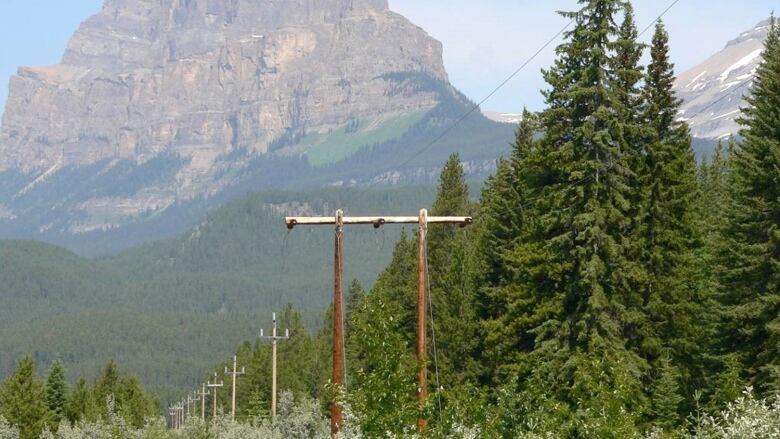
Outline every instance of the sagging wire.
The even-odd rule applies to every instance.
[[[429,316],[431,323],[431,338],[434,360],[434,365],[436,384],[437,389],[436,389],[438,408],[438,412],[440,425],[443,425],[443,416],[441,392],[440,375],[438,364],[438,358],[436,340],[435,323],[430,284],[430,279],[428,267],[428,251],[427,238],[423,243],[423,250],[426,270],[425,271],[426,291],[428,304]]]

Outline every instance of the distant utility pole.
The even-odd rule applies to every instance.
[[[272,417],[276,417],[277,397],[277,340],[285,340],[289,339],[289,329],[285,329],[285,336],[277,336],[277,322],[275,311],[272,315],[273,322],[272,335],[267,337],[263,336],[263,329],[260,330],[260,337],[272,340],[272,398],[271,407]]]
[[[188,402],[192,401],[192,403],[200,401],[201,399],[198,395],[199,393],[197,389],[193,392],[191,400],[189,394],[188,397]],[[193,403],[192,407],[192,411],[191,413],[188,408],[188,415],[188,416],[192,416],[192,412],[195,412],[196,411],[196,407]]]
[[[213,418],[217,417],[218,392],[218,388],[225,386],[224,385],[224,381],[217,382],[217,371],[214,374],[214,381],[213,383],[209,381],[207,384],[207,387],[214,388],[212,399],[213,405]]]
[[[210,392],[206,390],[206,383],[202,383],[202,389],[197,393],[199,397],[201,404],[201,418],[205,423],[205,405],[206,395],[207,397],[210,393]]]
[[[229,372],[227,365],[225,368],[225,374],[229,374],[232,375],[232,405],[231,416],[232,420],[235,420],[236,408],[236,380],[237,376],[246,374],[245,367],[241,367],[241,371],[237,371],[237,356],[234,355],[233,360],[233,367],[232,372]]]
[[[343,341],[344,334],[342,277],[343,269],[343,225],[373,225],[375,229],[387,224],[419,224],[418,257],[418,293],[417,316],[417,355],[420,366],[417,394],[419,407],[424,407],[427,396],[427,340],[426,336],[427,322],[427,244],[427,224],[457,224],[465,227],[473,222],[472,217],[428,217],[426,209],[422,209],[417,217],[410,216],[388,217],[344,217],[342,210],[337,210],[335,217],[288,217],[284,220],[289,230],[299,225],[335,225],[334,297],[333,324],[333,366],[332,377],[334,385],[339,388],[343,387],[345,355]],[[331,432],[334,436],[339,432],[343,420],[341,408],[335,400],[331,404]],[[418,421],[418,430],[422,432],[427,428],[427,420],[421,417]]]

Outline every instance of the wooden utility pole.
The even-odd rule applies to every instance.
[[[215,389],[214,390],[212,398],[213,406],[213,418],[217,418],[218,388],[225,386],[224,385],[224,381],[217,382],[217,371],[214,374],[214,381],[213,383],[209,381],[207,384],[207,387]]]
[[[343,342],[343,294],[342,290],[343,256],[343,225],[373,225],[376,229],[386,224],[419,224],[420,230],[418,253],[418,294],[417,317],[417,354],[420,367],[417,395],[420,408],[424,407],[427,394],[426,334],[427,322],[427,277],[426,238],[428,224],[457,224],[465,227],[473,222],[472,217],[427,217],[427,209],[422,209],[417,217],[411,216],[367,217],[344,217],[342,209],[337,211],[335,217],[287,217],[285,220],[288,230],[300,225],[335,225],[334,297],[333,324],[333,383],[339,389],[343,384],[344,347]],[[342,424],[341,409],[335,401],[331,405],[331,431],[333,435],[337,434]],[[418,421],[418,429],[424,432],[428,421],[421,417]]]
[[[277,336],[277,322],[275,311],[272,315],[273,325],[271,337],[265,337],[263,334],[263,329],[260,330],[260,337],[272,340],[272,386],[271,409],[272,417],[276,417],[277,397],[277,340],[285,340],[289,339],[289,329],[285,329],[285,336]]]
[[[233,368],[231,373],[226,365],[225,370],[225,374],[229,374],[232,375],[232,402],[231,419],[235,422],[236,406],[236,382],[237,376],[246,374],[245,367],[242,367],[241,371],[237,371],[237,356],[234,355],[233,360]]]
[[[199,393],[197,389],[193,392],[191,400],[189,394],[188,397],[188,402],[192,402],[192,403],[200,401],[201,399],[198,395]],[[196,411],[196,407],[193,403],[192,406],[192,412],[188,409],[188,416],[193,416],[191,413]]]
[[[202,383],[202,389],[199,391],[197,391],[201,404],[201,418],[205,423],[205,399],[210,393],[210,392],[206,390],[206,383]]]
[[[418,288],[417,303],[417,343],[416,350],[419,366],[417,396],[420,410],[424,409],[426,399],[428,394],[427,377],[427,287],[428,279],[426,245],[428,221],[427,214],[427,210],[421,209],[418,220],[419,224],[417,283]],[[427,420],[422,415],[418,419],[418,431],[422,432],[426,430],[427,426]]]

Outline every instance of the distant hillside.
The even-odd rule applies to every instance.
[[[289,233],[281,219],[287,214],[331,214],[338,205],[354,215],[382,212],[389,214],[413,214],[422,206],[429,205],[435,193],[423,186],[394,189],[327,189],[311,193],[265,192],[240,199],[210,213],[197,227],[175,239],[147,244],[110,258],[88,261],[60,248],[30,241],[0,241],[0,347],[0,377],[8,374],[18,356],[32,351],[38,362],[45,364],[60,357],[73,377],[92,374],[111,357],[159,390],[182,388],[221,357],[229,355],[240,341],[254,338],[262,325],[268,326],[270,313],[290,304],[302,312],[310,327],[316,327],[332,297],[332,230],[328,228],[299,228]],[[388,260],[401,228],[389,227],[376,231],[371,226],[350,228],[345,237],[345,279],[357,278],[368,286]]]

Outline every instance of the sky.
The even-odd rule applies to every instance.
[[[402,14],[443,43],[445,64],[452,83],[474,101],[480,101],[524,63],[568,22],[556,14],[555,10],[570,10],[576,8],[577,0],[389,0],[391,9]],[[61,58],[69,38],[83,20],[100,9],[103,0],[0,0],[0,108],[4,108],[8,82],[19,66],[37,66],[57,63]],[[692,67],[724,47],[727,42],[769,16],[773,8],[780,9],[780,0],[680,0],[664,17],[671,38],[672,56],[679,72]],[[532,110],[539,110],[544,106],[540,91],[544,86],[540,71],[551,64],[554,57],[554,43],[533,60],[511,81],[483,105],[483,110],[518,112],[525,106]],[[652,23],[674,0],[634,0],[638,26],[643,29]],[[648,42],[652,34],[651,29],[641,38]]]

